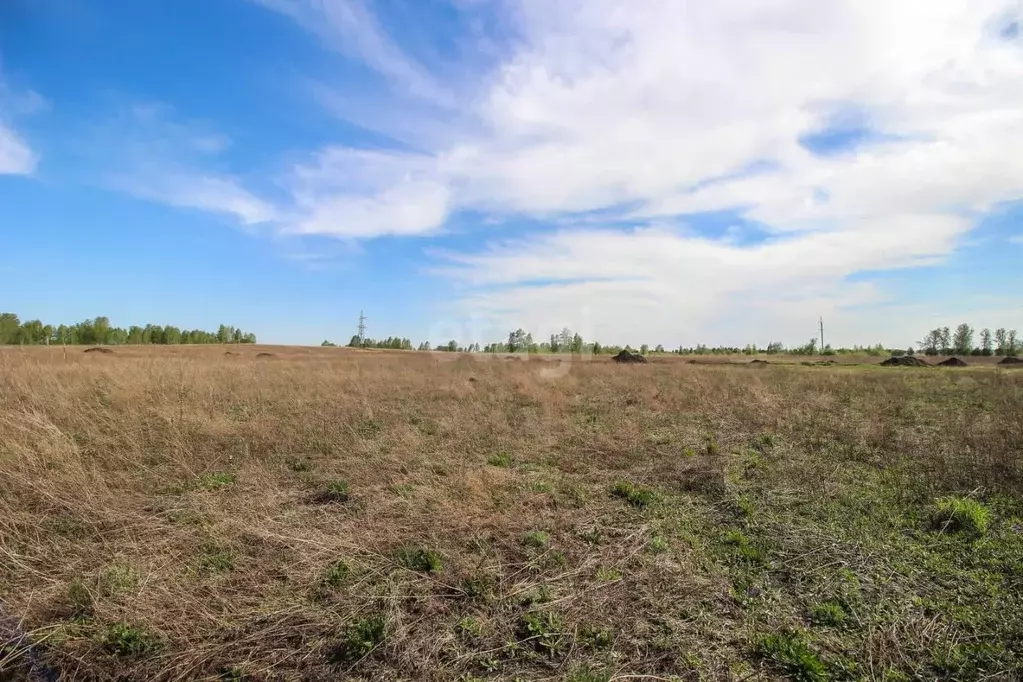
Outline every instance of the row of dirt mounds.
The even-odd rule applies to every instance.
[[[1000,365],[1004,365],[1023,366],[1023,359],[1013,356],[1007,356],[999,362]]]
[[[916,356],[905,355],[903,356],[891,357],[881,362],[881,366],[890,367],[929,367],[933,365]]]
[[[965,367],[970,366],[966,362],[956,357],[951,357],[939,363],[938,362],[938,366],[947,367]]]
[[[90,353],[113,354],[114,352],[112,349],[103,347],[91,347],[84,350],[83,353]]]
[[[632,352],[627,349],[623,349],[616,355],[612,357],[612,360],[617,363],[648,363],[647,359],[641,354]]]

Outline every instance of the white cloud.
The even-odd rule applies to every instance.
[[[450,254],[443,272],[468,288],[461,309],[518,324],[534,318],[538,333],[589,315],[592,325],[650,336],[714,330],[729,342],[748,329],[777,329],[820,314],[853,319],[859,310],[879,310],[894,294],[869,283],[849,284],[849,275],[941,263],[992,206],[1023,199],[1023,39],[1003,29],[1023,17],[1019,0],[907,0],[895,3],[864,3],[859,0],[723,0],[719,2],[596,0],[527,0],[503,5],[519,36],[497,67],[477,74],[476,86],[443,90],[459,98],[457,132],[419,140],[421,153],[328,151],[340,164],[317,161],[295,171],[301,215],[296,231],[345,237],[431,233],[453,212],[466,208],[496,216],[525,214],[576,227],[470,253]],[[308,24],[317,18],[327,39],[427,100],[437,80],[387,38],[362,3],[265,0]],[[688,234],[657,227],[624,231],[582,212],[597,211],[640,224],[675,224],[685,213],[736,210],[770,235],[763,245],[701,237],[696,220]],[[801,144],[802,137],[845,119],[860,121],[874,133],[857,149],[817,157]],[[352,40],[360,26],[368,37]]]
[[[108,186],[140,198],[178,207],[231,215],[244,224],[249,225],[271,221],[277,216],[273,206],[257,197],[242,187],[232,178],[203,175],[197,171],[171,171],[165,168],[147,170],[138,169],[132,174],[115,173],[108,176],[106,182]]]
[[[37,157],[20,136],[11,129],[0,123],[0,175],[6,174],[21,175],[30,175],[34,173],[38,161]]]
[[[1010,243],[1023,245],[1023,233],[1018,235],[1014,235],[1009,238]]]
[[[90,165],[105,168],[98,178],[100,185],[140,198],[173,206],[232,216],[246,226],[269,222],[278,218],[278,208],[244,187],[242,180],[219,167],[217,156],[232,144],[229,138],[212,130],[205,124],[177,120],[170,108],[157,104],[138,104],[126,108],[121,114],[92,132],[88,154],[92,157]]]
[[[7,86],[1,72],[0,75],[0,174],[23,175],[31,175],[35,172],[38,162],[38,156],[21,135],[12,128],[10,121],[12,117],[30,114],[46,108],[47,104],[43,98],[33,91],[15,92]]]

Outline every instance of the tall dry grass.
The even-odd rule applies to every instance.
[[[679,646],[700,650],[711,677],[728,674],[730,661],[745,656],[727,579],[702,567],[706,560],[694,546],[644,559],[656,522],[607,493],[618,480],[724,505],[729,487],[727,458],[767,435],[785,445],[790,488],[826,496],[837,471],[853,463],[885,470],[909,499],[982,488],[1017,493],[1023,480],[1023,374],[992,369],[960,370],[715,366],[668,362],[623,367],[597,360],[553,368],[549,363],[435,354],[245,348],[229,356],[222,348],[118,350],[112,356],[48,349],[0,350],[0,605],[67,679],[215,679],[227,673],[255,679],[449,679],[486,672],[489,655],[504,671],[563,679],[574,665],[599,658],[578,644],[554,657],[511,656],[508,642],[531,641],[520,629],[529,594],[542,589],[578,643],[589,626],[613,632],[618,674],[679,674]],[[380,615],[387,622],[387,638],[362,661],[336,654],[353,622]],[[426,547],[443,557],[443,570],[426,574],[399,565],[394,550],[404,546]],[[146,655],[124,655],[109,638],[114,623],[127,623],[153,638]],[[351,570],[343,585],[324,586],[324,572],[339,559]],[[326,485],[346,481],[352,497],[343,503],[323,503]],[[533,530],[549,534],[550,549],[524,547],[521,538]],[[5,667],[27,675],[24,654],[7,647]],[[706,613],[682,626],[664,614]],[[459,627],[467,617],[480,621],[480,635]],[[508,455],[511,467],[487,464],[496,455]],[[674,622],[671,645],[664,640],[664,619]],[[588,541],[597,528],[605,541]]]

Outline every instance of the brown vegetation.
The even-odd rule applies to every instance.
[[[945,373],[769,365],[758,370],[657,361],[625,370],[605,359],[514,363],[454,354],[275,349],[273,364],[211,348],[126,349],[103,363],[45,348],[0,350],[0,618],[18,622],[18,643],[0,641],[0,678],[51,665],[68,679],[437,680],[516,679],[712,679],[831,674],[851,666],[873,678],[1010,678],[1019,672],[1021,602],[1018,521],[1023,480],[1023,375],[987,368]],[[994,510],[991,524],[955,525],[986,533],[983,545],[927,515],[939,497],[978,496]]]

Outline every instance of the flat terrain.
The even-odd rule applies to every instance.
[[[0,349],[0,679],[131,680],[629,680],[1020,679],[1023,668],[1023,371],[984,366],[961,369],[689,363],[677,357],[622,367],[601,359],[562,362],[420,353],[221,346],[117,349],[109,354],[52,348]]]

